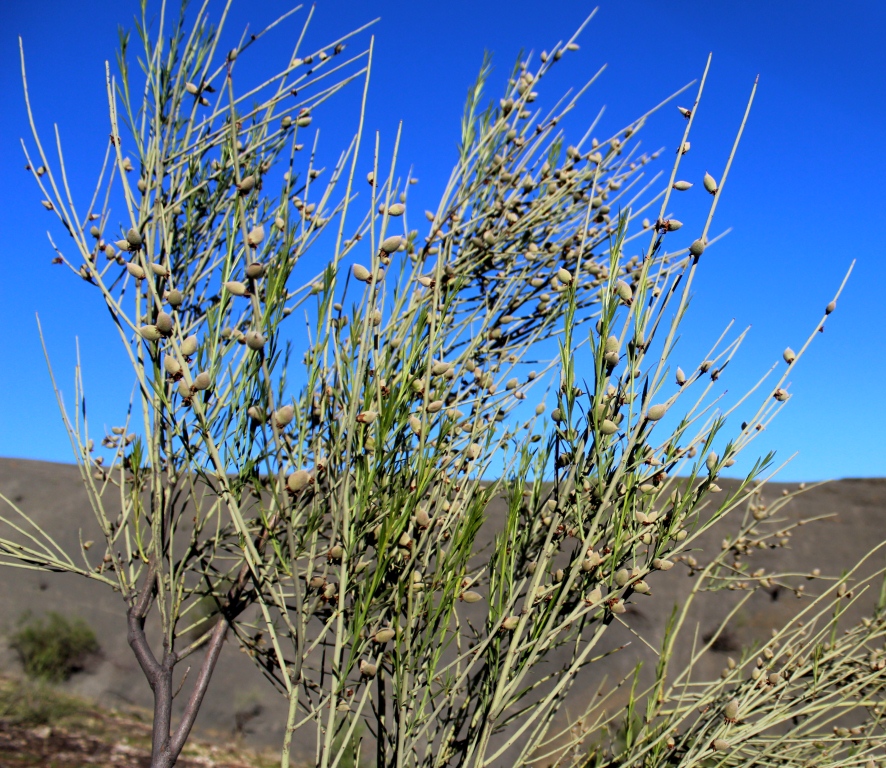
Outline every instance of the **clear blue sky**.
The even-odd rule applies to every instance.
[[[732,318],[738,328],[754,327],[722,386],[737,394],[779,358],[785,346],[800,347],[854,258],[858,263],[835,313],[790,380],[793,399],[755,447],[754,454],[777,448],[779,459],[800,452],[781,476],[785,481],[886,475],[883,447],[886,314],[881,293],[886,276],[881,234],[886,180],[886,91],[885,4],[878,2],[825,2],[608,0],[583,34],[580,50],[546,80],[541,100],[550,106],[566,87],[581,85],[602,63],[609,66],[565,129],[577,139],[602,105],[607,108],[600,134],[620,128],[673,91],[701,74],[709,50],[715,57],[682,176],[699,182],[704,170],[721,171],[755,75],[761,75],[757,99],[714,224],[715,233],[731,226],[734,232],[705,255],[681,346],[693,363]],[[0,455],[70,462],[70,448],[56,409],[37,334],[35,312],[40,315],[57,375],[70,398],[76,336],[80,342],[93,425],[118,423],[128,391],[127,368],[96,293],[52,261],[45,229],[64,242],[57,220],[41,208],[38,191],[25,171],[18,138],[30,141],[19,73],[17,35],[23,36],[33,103],[45,142],[57,121],[75,189],[88,196],[108,139],[103,61],[114,60],[117,24],[129,27],[138,4],[129,0],[91,0],[79,4],[58,0],[15,1],[0,4],[0,95],[4,109],[0,129],[0,258],[3,264],[0,387]],[[320,0],[310,38],[318,46],[379,15],[367,127],[381,132],[383,147],[390,147],[400,118],[405,122],[400,154],[421,182],[410,194],[423,208],[432,206],[453,164],[464,97],[487,48],[496,54],[490,94],[497,98],[520,48],[538,52],[568,38],[594,5],[566,0],[555,3],[491,0],[432,2]],[[316,116],[330,153],[354,128],[356,92],[335,102],[343,112]],[[257,29],[290,6],[284,2],[236,2],[227,33],[237,38],[247,20]],[[644,148],[675,147],[684,123],[670,106],[644,129]],[[286,59],[300,21],[269,37],[261,50],[276,63]],[[687,221],[701,220],[688,203]]]

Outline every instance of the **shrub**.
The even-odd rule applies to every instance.
[[[55,612],[49,612],[44,619],[33,619],[30,614],[25,614],[20,621],[20,625],[10,638],[10,646],[17,654],[28,677],[54,682],[59,682],[69,679],[73,674],[81,669],[86,657],[99,651],[99,644],[95,634],[83,619],[69,619]]]
[[[834,306],[830,303],[800,351],[787,350],[775,382],[762,382],[725,413],[716,412],[712,383],[727,376],[744,334],[720,336],[707,358],[677,366],[677,343],[694,280],[715,246],[710,230],[757,87],[716,178],[707,173],[695,190],[712,203],[703,225],[685,228],[671,211],[673,189],[693,195],[679,173],[708,72],[687,107],[673,112],[677,148],[666,185],[648,199],[640,174],[658,158],[635,149],[645,115],[613,134],[569,145],[557,126],[574,101],[545,114],[533,106],[546,76],[576,45],[574,39],[537,61],[519,60],[500,100],[484,105],[488,60],[468,96],[456,164],[423,236],[405,225],[411,179],[397,175],[398,156],[374,157],[363,187],[369,203],[354,223],[361,130],[328,174],[302,151],[309,127],[325,119],[328,99],[353,80],[366,78],[366,51],[344,61],[342,41],[296,57],[255,91],[241,81],[237,64],[261,35],[213,60],[219,33],[199,20],[190,33],[182,21],[168,41],[139,27],[147,87],[130,83],[124,37],[119,90],[109,89],[112,142],[109,166],[85,221],[77,221],[35,132],[34,178],[73,241],[76,257],[58,256],[110,311],[133,370],[142,415],[138,429],[123,420],[95,445],[87,421],[65,418],[105,545],[104,559],[82,568],[54,552],[38,528],[29,544],[0,540],[8,559],[73,572],[115,586],[126,598],[130,643],[155,695],[154,766],[172,766],[188,735],[229,630],[289,704],[281,764],[288,767],[294,733],[312,728],[319,767],[330,768],[374,750],[376,766],[523,765],[556,756],[565,764],[698,765],[724,754],[790,753],[790,765],[821,759],[819,720],[840,709],[843,694],[877,695],[884,683],[863,672],[863,646],[886,633],[881,614],[827,645],[809,628],[843,597],[838,584],[813,601],[804,633],[786,626],[755,674],[740,677],[754,662],[745,657],[717,681],[690,681],[697,657],[677,671],[670,668],[698,590],[745,592],[791,581],[788,574],[750,577],[743,556],[777,536],[777,521],[755,501],[773,457],[761,458],[733,492],[724,493],[717,481],[791,397],[784,383]],[[609,716],[594,703],[562,727],[555,724],[580,669],[605,658],[604,636],[677,560],[699,578],[669,626],[650,685],[634,684],[628,716]],[[172,668],[199,650],[205,652],[181,721],[171,724]],[[700,536],[738,510],[735,534],[704,564],[688,553]],[[504,525],[484,551],[476,545],[487,505],[498,493],[508,502]],[[523,420],[524,399],[546,381],[554,407],[543,423],[544,403]],[[560,355],[528,372],[529,351],[556,337]],[[159,659],[144,633],[145,618],[157,607],[164,639]],[[821,699],[807,708],[797,703],[804,675],[815,674]],[[848,735],[827,743],[829,760],[857,752]],[[559,669],[543,666],[557,646],[572,650]],[[506,468],[498,481],[480,482],[494,457]],[[305,317],[308,331],[286,336],[292,315]],[[314,271],[307,255],[320,242],[327,259]],[[611,742],[588,754],[615,722],[624,722]],[[111,223],[109,200],[121,203],[125,221]],[[358,734],[365,725],[375,743],[361,752]],[[791,746],[782,749],[779,732],[792,726]],[[214,604],[206,632],[199,613]]]

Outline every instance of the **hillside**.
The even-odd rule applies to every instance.
[[[52,611],[86,620],[100,639],[101,652],[60,688],[64,693],[101,704],[104,709],[131,710],[151,706],[150,691],[127,645],[122,598],[106,588],[73,576],[4,568],[0,576],[0,674],[20,676],[20,665],[5,639],[25,610],[39,614]],[[791,503],[782,515],[786,525],[799,518],[828,517],[794,530],[783,548],[753,553],[753,566],[806,572],[818,566],[824,575],[836,575],[850,567],[876,543],[886,539],[886,480],[841,480],[809,490]],[[238,740],[250,746],[279,748],[287,703],[270,688],[252,662],[231,643],[226,645],[197,723],[198,733],[224,743]],[[97,538],[91,512],[75,466],[0,458],[0,491],[54,533],[60,546],[75,552],[80,531],[84,539]],[[767,635],[773,627],[784,625],[804,602],[785,590],[758,591],[731,624],[723,639],[698,669],[715,678],[729,655]],[[686,576],[690,569],[681,566],[650,580],[654,597],[637,595],[627,616],[632,627],[652,641],[659,637],[673,605],[684,598],[696,581]],[[613,649],[630,642],[629,648],[591,667],[575,693],[579,705],[605,674],[612,680],[628,674],[638,659],[652,660],[652,656],[628,629],[614,627],[607,639]],[[698,621],[700,638],[713,629],[732,605],[733,593],[702,594],[693,617]],[[489,541],[503,515],[501,500],[494,500],[480,538]],[[6,729],[4,737],[34,743],[34,727],[22,727],[14,733]],[[703,548],[717,548],[729,527],[706,536]],[[767,485],[766,497],[771,499],[796,485]],[[311,745],[298,744],[298,757],[308,759]],[[28,765],[8,761],[9,750],[0,753],[0,765]],[[63,737],[54,728],[48,744]],[[882,554],[867,570],[883,566]],[[816,584],[811,582],[805,591],[815,594]],[[138,765],[137,761],[100,765]],[[724,491],[734,487],[724,481]],[[864,605],[872,604],[875,594]]]

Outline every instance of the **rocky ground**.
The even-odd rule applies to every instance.
[[[91,701],[65,694],[51,687],[29,683],[17,677],[0,677],[0,768],[83,768],[88,765],[106,768],[147,768],[150,764],[150,711],[137,708],[106,709]],[[259,752],[232,741],[228,733],[214,734],[204,730],[200,737],[190,741],[178,763],[181,768],[262,768],[280,764],[276,751]]]

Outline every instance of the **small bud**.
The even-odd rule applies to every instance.
[[[171,316],[167,313],[162,311],[158,313],[157,319],[155,324],[158,330],[165,336],[171,335],[173,328],[173,321]]]
[[[401,246],[404,242],[404,238],[395,235],[387,238],[380,244],[380,249],[386,253],[390,254],[400,249]]]
[[[228,281],[223,283],[223,287],[231,294],[238,297],[246,296],[248,292],[247,286],[243,282],[237,281]]]
[[[726,741],[722,739],[715,739],[712,743],[712,747],[717,751],[723,752],[730,750],[730,744]]]
[[[291,493],[296,493],[307,487],[312,481],[310,473],[300,468],[288,476],[287,481],[287,487]]]
[[[371,278],[371,272],[367,268],[362,265],[358,264],[354,264],[352,268],[352,273],[356,280],[365,282],[369,282]]]
[[[783,351],[783,357],[785,361],[788,365],[792,364],[796,358],[796,355],[792,348],[788,347]]]
[[[786,401],[790,397],[787,391],[781,388],[777,388],[773,394],[773,396],[777,401],[782,402]]]
[[[685,374],[682,369],[678,366],[676,373],[676,381],[679,386],[683,386],[686,382],[686,378]]]
[[[250,419],[254,422],[259,423],[264,423],[265,419],[263,411],[259,406],[254,405],[247,408],[247,414]]]
[[[311,124],[312,118],[309,113],[302,113],[297,117],[296,122],[297,127],[306,127]]]
[[[130,247],[134,249],[137,249],[141,247],[143,243],[143,238],[136,228],[130,228],[126,234],[125,238]]]
[[[705,251],[706,245],[704,239],[699,238],[692,242],[689,248],[689,252],[693,257],[698,257]]]
[[[187,336],[182,343],[180,348],[181,354],[185,357],[189,357],[195,353],[198,347],[198,340],[196,335]]]
[[[667,226],[666,228],[668,232],[672,232],[680,229],[684,225],[681,221],[674,219],[668,219],[667,222]]]
[[[738,720],[739,704],[737,699],[731,699],[726,705],[724,709],[725,718],[731,721]]]
[[[126,267],[128,273],[138,280],[145,278],[145,272],[143,268],[138,264],[133,262],[127,262]]]
[[[715,452],[711,451],[706,458],[706,466],[709,472],[714,472],[715,469],[718,463],[719,457]]]
[[[360,671],[363,676],[368,678],[372,678],[376,676],[377,672],[377,665],[367,662],[361,659],[359,666]]]
[[[177,359],[169,355],[165,355],[163,362],[164,368],[167,374],[174,377],[182,373],[182,368]]]
[[[402,215],[405,211],[405,205],[401,203],[395,203],[391,205],[386,207],[387,214],[391,217],[398,217]]]
[[[683,117],[687,119],[691,116],[692,113],[691,110],[683,107],[677,106],[679,107],[677,107]]]
[[[571,284],[573,281],[573,277],[569,271],[564,268],[560,268],[557,272],[557,278],[563,283],[567,285]]]
[[[658,404],[650,407],[647,413],[647,419],[651,421],[656,421],[661,419],[665,414],[667,410],[667,406],[663,404]]]
[[[604,419],[600,424],[600,432],[605,435],[611,435],[615,434],[618,430],[618,426],[612,421],[608,419]]]
[[[183,295],[181,291],[177,289],[167,290],[164,296],[165,299],[172,307],[177,308],[183,303]]]
[[[633,296],[631,287],[623,281],[619,280],[616,284],[616,293],[623,301],[627,303],[631,302]]]
[[[693,186],[692,183],[684,180],[679,180],[681,181],[677,181],[673,184],[673,188],[678,191],[687,191]]]
[[[703,184],[705,189],[712,195],[716,194],[718,190],[718,186],[716,180],[706,171],[703,178]]]
[[[42,200],[41,203],[43,205],[46,210],[50,211],[54,210],[54,206],[53,203],[47,200]]]
[[[502,621],[502,628],[508,631],[515,629],[519,623],[519,616],[509,616]]]
[[[836,306],[836,301],[832,301],[830,302],[829,302],[825,309],[826,316],[830,314],[835,310]]]
[[[666,559],[655,558],[652,562],[653,568],[664,571],[670,570],[673,567],[674,563]]]
[[[360,423],[371,424],[376,420],[378,413],[369,409],[358,414],[356,418],[357,422]]]
[[[386,643],[395,637],[396,631],[391,628],[384,628],[377,631],[373,637],[376,642],[382,644]]]
[[[139,333],[141,337],[148,341],[157,341],[163,336],[159,330],[155,325],[145,325],[139,328]]]
[[[472,591],[466,591],[460,594],[460,600],[461,600],[467,603],[474,603],[482,600],[482,595],[476,592]]]
[[[255,247],[262,243],[265,237],[265,233],[263,225],[260,224],[250,231],[247,236],[247,243],[252,246]]]
[[[639,580],[632,585],[635,592],[642,594],[650,594],[651,590],[650,586],[644,580]]]
[[[285,229],[285,218],[277,216],[274,222],[275,227],[281,231]]]
[[[257,331],[250,331],[245,334],[245,343],[252,351],[259,351],[264,347],[266,340],[262,333]]]
[[[481,447],[477,442],[473,442],[468,445],[466,452],[467,456],[472,460],[478,458],[481,451]]]
[[[255,186],[255,178],[252,174],[245,177],[236,185],[241,194],[246,194],[252,190]]]
[[[624,604],[624,601],[620,599],[616,599],[610,606],[611,611],[615,614],[622,614],[626,613],[626,608]]]
[[[251,279],[260,279],[264,274],[264,265],[260,262],[252,262],[246,267],[245,274]]]
[[[620,569],[615,573],[614,578],[615,582],[618,587],[623,587],[627,584],[631,577],[630,572],[626,569]]]
[[[211,379],[209,373],[205,371],[199,373],[194,379],[192,387],[194,391],[200,391],[208,389],[211,385]]]
[[[286,405],[274,411],[274,420],[279,430],[291,423],[294,417],[294,408],[290,405]]]

